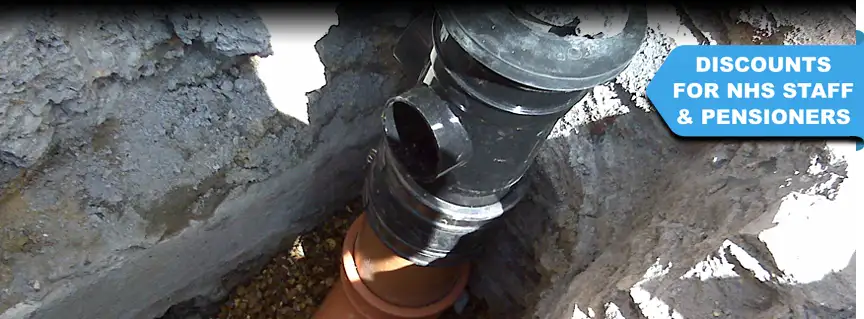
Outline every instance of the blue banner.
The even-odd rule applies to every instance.
[[[660,115],[674,133],[682,137],[779,137],[862,138],[864,134],[864,95],[858,93],[864,74],[862,60],[864,33],[856,31],[857,45],[687,45],[674,48],[647,87],[647,95]],[[864,147],[864,143],[858,141],[857,149]]]

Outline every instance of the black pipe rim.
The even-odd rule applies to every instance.
[[[419,266],[446,266],[466,261],[477,254],[482,247],[482,243],[476,241],[476,236],[481,234],[488,224],[514,207],[527,193],[528,180],[520,179],[500,201],[493,204],[480,207],[470,207],[453,204],[436,197],[405,175],[404,169],[390,153],[386,142],[382,142],[365,179],[363,194],[365,210],[371,216],[367,220],[378,238],[389,248],[399,256]],[[420,204],[426,209],[418,209]]]
[[[490,81],[482,80],[463,75],[453,69],[448,63],[450,57],[440,51],[443,45],[443,39],[439,36],[441,32],[447,32],[443,28],[441,19],[435,18],[433,22],[433,48],[437,53],[436,60],[430,64],[437,79],[447,82],[451,81],[468,95],[491,107],[514,114],[534,117],[541,116],[552,116],[559,117],[568,111],[584,97],[583,90],[561,92],[555,91],[538,92],[512,88]],[[518,89],[520,95],[526,96],[528,100],[544,101],[535,105],[513,103],[507,100],[491,98],[493,91],[504,92]],[[461,53],[473,58],[460,44]],[[547,100],[554,100],[554,102],[547,102]],[[462,93],[452,92],[458,95]]]
[[[497,202],[490,204],[476,207],[464,206],[448,202],[434,195],[426,190],[418,183],[410,178],[406,169],[393,155],[389,146],[382,146],[382,150],[383,154],[379,154],[396,177],[398,182],[408,193],[413,198],[417,200],[425,206],[459,219],[479,221],[493,219],[499,216],[513,207],[520,201],[526,192],[522,187],[511,187],[510,191]],[[519,179],[513,186],[517,185],[524,179]],[[486,212],[483,214],[477,214],[480,212]]]
[[[444,5],[437,8],[438,14],[449,34],[476,60],[491,70],[517,83],[540,89],[554,91],[570,91],[587,89],[614,79],[625,69],[641,47],[647,33],[647,11],[644,5],[628,5],[629,15],[623,31],[617,35],[596,39],[578,37],[564,38],[553,34],[534,31],[520,21],[506,5]]]

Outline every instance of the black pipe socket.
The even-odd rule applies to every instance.
[[[522,178],[555,124],[594,86],[610,81],[626,68],[644,40],[647,22],[645,7],[632,6],[624,31],[614,36],[596,39],[539,32],[507,7],[485,6],[438,7],[437,14],[426,13],[414,21],[397,46],[396,55],[407,74],[421,81],[418,86],[387,101],[382,119],[384,134],[366,180],[364,198],[371,228],[397,254],[421,266],[447,265],[460,262],[479,251],[484,227],[515,205],[524,196],[526,185]]]

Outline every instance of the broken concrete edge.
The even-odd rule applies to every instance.
[[[809,146],[780,146],[785,151],[803,152],[797,160],[794,182],[777,181],[779,186],[794,187],[796,192],[775,200],[784,202],[784,208],[773,204],[761,214],[746,214],[731,225],[716,230],[708,237],[694,241],[692,247],[673,242],[680,240],[693,241],[694,233],[673,231],[668,224],[680,223],[660,219],[636,221],[649,230],[637,231],[602,250],[585,246],[598,241],[583,237],[586,232],[593,236],[601,232],[570,220],[554,222],[566,231],[576,231],[580,239],[571,240],[576,247],[561,246],[557,243],[542,245],[537,250],[555,252],[539,259],[549,269],[567,269],[544,275],[547,286],[538,296],[540,300],[538,307],[528,311],[539,317],[620,318],[622,311],[631,313],[627,318],[644,316],[662,318],[669,316],[704,317],[718,314],[709,306],[697,310],[700,300],[680,301],[675,305],[665,304],[676,298],[683,300],[697,288],[684,289],[681,283],[694,269],[708,267],[700,271],[715,271],[709,265],[714,255],[709,252],[722,244],[728,250],[737,247],[740,256],[742,243],[728,242],[737,233],[756,235],[766,248],[761,253],[750,251],[751,264],[747,267],[739,265],[736,270],[746,277],[746,273],[766,273],[760,267],[776,265],[770,279],[750,286],[755,291],[767,289],[794,296],[787,299],[778,298],[769,310],[732,313],[738,316],[751,317],[759,315],[776,316],[788,311],[798,316],[849,311],[854,308],[854,299],[836,296],[848,290],[854,280],[854,268],[851,275],[824,275],[836,272],[845,274],[854,264],[853,245],[849,244],[850,229],[839,235],[830,229],[845,228],[854,210],[851,203],[852,194],[862,191],[861,183],[853,179],[862,164],[861,156],[855,153],[851,143],[830,143],[825,147],[817,144]],[[817,10],[755,7],[751,9],[714,12],[701,11],[699,17],[688,13],[694,9],[655,6],[649,13],[649,20],[658,22],[651,29],[642,54],[627,71],[608,87],[595,89],[591,103],[603,101],[609,106],[617,93],[618,107],[607,107],[612,113],[587,118],[606,118],[638,109],[649,110],[647,101],[640,91],[666,55],[677,44],[749,44],[753,43],[798,44],[820,43],[831,44],[854,44],[854,24],[840,14],[842,8],[828,7]],[[590,125],[589,134],[617,132],[627,134],[628,123],[635,121],[631,117],[626,120],[600,121]],[[794,220],[813,218],[826,209],[841,212],[830,217],[817,217],[824,228],[820,236],[802,239],[801,232],[814,231],[813,226],[802,226]],[[749,147],[748,153],[772,161],[782,155],[771,155],[770,146],[764,149]],[[672,242],[665,243],[650,239],[653,232],[677,233],[685,238],[669,238]],[[718,156],[726,146],[716,145],[718,152],[706,152],[706,161],[727,162],[729,155]],[[660,263],[655,271],[671,275],[660,279],[640,258],[651,259],[652,254]],[[690,165],[693,172],[705,170],[691,164],[675,163],[666,170],[680,172]],[[593,288],[596,278],[622,278],[615,284]],[[714,298],[723,299],[721,285],[705,284],[701,291],[713,290]],[[815,260],[828,259],[832,262],[795,265],[808,254]],[[639,287],[652,280],[656,282],[650,292]],[[600,214],[585,212],[584,205],[579,215],[603,218]],[[828,282],[818,287],[804,284],[822,279]],[[648,147],[665,148],[664,142],[650,142]],[[628,251],[639,256],[622,256],[614,251]],[[583,116],[561,122],[569,125],[578,122]],[[571,138],[565,149],[581,144]],[[692,184],[685,179],[698,178],[692,175],[678,182],[683,185]],[[813,305],[821,305],[835,310],[815,309]],[[645,247],[646,241],[663,248]],[[801,247],[815,247],[806,253],[801,252]],[[640,209],[649,211],[661,207],[649,206]],[[623,292],[625,301],[615,299]],[[770,227],[772,217],[778,226]],[[723,173],[702,172],[710,176]],[[709,263],[699,259],[707,255]],[[785,228],[782,216],[795,216],[786,218]],[[819,203],[817,208],[809,208],[814,203]],[[579,153],[584,154],[591,151],[583,149]],[[668,195],[665,200],[676,201]],[[840,246],[835,249],[818,248]],[[566,128],[557,132],[573,131]],[[563,281],[571,284],[555,284]],[[689,218],[676,217],[682,221]]]
[[[3,91],[4,112],[7,117],[20,116],[20,119],[8,119],[0,132],[0,162],[26,168],[35,165],[52,144],[55,126],[67,120],[52,118],[54,108],[62,109],[66,115],[73,116],[95,110],[76,108],[66,103],[79,99],[102,78],[117,77],[129,81],[163,72],[171,65],[167,62],[184,54],[176,50],[178,44],[201,43],[223,57],[258,55],[266,56],[270,53],[269,36],[263,24],[243,8],[229,8],[218,12],[189,7],[173,7],[161,9],[152,9],[130,14],[119,8],[108,8],[101,12],[49,9],[36,11],[22,11],[11,21],[5,21],[4,44],[5,70],[9,79]],[[118,14],[112,21],[142,24],[130,30],[123,28],[121,24],[98,25],[100,15]],[[29,37],[15,37],[29,32],[36,34],[36,46]],[[26,105],[28,113],[19,110]],[[106,42],[109,37],[117,37]],[[94,125],[101,124],[103,118]]]
[[[28,158],[35,161],[27,163],[18,162],[18,164],[33,164],[27,169],[17,169],[16,171],[24,170],[26,174],[19,175],[17,186],[13,185],[4,185],[3,194],[3,200],[0,200],[0,204],[3,208],[4,213],[2,217],[5,219],[10,219],[11,223],[4,222],[1,229],[3,235],[0,239],[0,245],[3,249],[0,253],[0,278],[3,282],[3,288],[0,292],[0,300],[4,306],[3,311],[10,306],[14,306],[3,314],[2,317],[8,317],[19,318],[25,312],[38,317],[42,312],[51,311],[50,305],[55,302],[62,305],[65,302],[67,306],[73,307],[73,309],[81,306],[73,301],[83,302],[90,305],[94,305],[94,309],[82,310],[87,312],[100,310],[98,304],[111,303],[110,297],[114,297],[118,300],[123,300],[122,295],[115,292],[109,292],[102,296],[97,296],[98,300],[93,300],[74,298],[77,293],[86,291],[92,285],[97,285],[102,282],[110,271],[124,270],[131,271],[136,268],[129,264],[144,257],[142,251],[151,252],[146,249],[160,240],[160,236],[153,237],[145,234],[145,237],[152,237],[136,243],[135,240],[129,240],[133,243],[125,243],[125,239],[107,247],[101,247],[97,246],[89,247],[88,246],[80,247],[62,247],[72,245],[81,245],[81,243],[69,243],[63,240],[63,234],[56,233],[56,231],[68,232],[77,231],[82,231],[77,224],[74,228],[69,228],[67,224],[73,220],[66,221],[61,219],[60,222],[66,223],[66,226],[59,224],[55,226],[51,224],[57,222],[55,216],[46,216],[48,226],[44,225],[42,221],[39,221],[41,229],[35,228],[28,226],[29,220],[25,218],[24,220],[15,220],[15,216],[20,217],[22,216],[15,213],[19,210],[23,211],[32,210],[33,204],[29,202],[40,196],[32,196],[34,191],[38,194],[40,190],[36,188],[37,184],[44,184],[47,180],[49,183],[38,187],[46,187],[51,188],[59,185],[52,185],[51,180],[55,180],[59,176],[61,181],[71,175],[59,175],[58,171],[69,171],[71,167],[74,170],[77,164],[69,164],[73,163],[70,159],[76,160],[80,163],[92,160],[99,162],[100,149],[100,145],[89,145],[83,148],[77,146],[79,142],[75,141],[77,137],[82,137],[87,140],[88,130],[94,126],[101,127],[103,123],[111,121],[112,116],[125,115],[123,108],[111,110],[104,112],[97,108],[91,107],[101,105],[106,102],[104,97],[101,97],[97,90],[104,89],[107,81],[115,81],[108,86],[118,83],[122,85],[153,85],[152,78],[159,78],[156,82],[164,81],[173,83],[167,83],[170,91],[172,86],[176,88],[179,84],[181,91],[185,85],[200,83],[198,85],[204,84],[208,87],[212,87],[208,81],[215,75],[229,71],[239,73],[245,71],[238,71],[233,69],[232,65],[237,65],[243,68],[244,60],[248,60],[248,56],[255,53],[264,52],[258,55],[266,55],[270,49],[268,40],[269,36],[263,24],[259,21],[256,22],[256,16],[245,13],[246,15],[232,11],[224,11],[205,13],[190,11],[173,10],[174,15],[166,19],[166,15],[162,15],[158,12],[144,12],[145,18],[142,18],[142,13],[132,14],[132,19],[139,24],[131,24],[136,27],[142,27],[141,23],[146,23],[161,31],[165,34],[158,33],[154,35],[144,31],[145,35],[158,37],[158,39],[144,38],[129,36],[123,28],[118,28],[118,24],[112,24],[119,20],[122,22],[130,22],[124,20],[130,17],[122,14],[114,15],[107,14],[99,19],[91,16],[87,21],[96,20],[107,24],[97,29],[102,31],[107,30],[121,33],[115,37],[106,37],[115,43],[120,42],[118,45],[124,49],[129,50],[130,43],[124,43],[120,40],[133,41],[132,45],[139,44],[132,40],[144,41],[144,47],[161,52],[151,57],[157,59],[154,61],[141,61],[135,62],[163,68],[149,73],[136,73],[140,65],[135,65],[125,68],[119,68],[107,73],[115,74],[111,76],[100,75],[101,77],[94,80],[92,87],[76,88],[83,92],[81,97],[77,98],[71,98],[65,101],[60,104],[52,105],[54,109],[49,111],[57,111],[61,108],[64,113],[76,113],[75,118],[62,120],[52,123],[42,123],[42,125],[56,125],[63,128],[57,130],[75,134],[64,134],[54,135],[55,141],[56,148],[65,149],[68,147],[69,151],[55,152],[51,157],[43,158],[41,163],[35,160],[40,156],[34,155]],[[284,222],[284,220],[278,220],[275,222],[262,222],[258,225],[272,225],[273,228],[268,231],[264,230],[260,231],[261,236],[269,236],[267,240],[262,244],[260,248],[254,246],[258,241],[245,242],[240,246],[240,252],[245,254],[238,256],[228,251],[226,258],[237,258],[236,261],[243,261],[267,251],[267,249],[272,249],[272,244],[275,234],[285,235],[298,232],[297,227],[305,224],[308,228],[309,221],[300,222],[295,220],[296,224],[279,224],[278,221]],[[286,170],[296,165],[300,158],[307,155],[297,151],[284,143],[282,143],[278,138],[272,142],[273,146],[269,146],[271,153],[276,152],[272,156],[279,160],[273,162]],[[64,19],[50,20],[50,14],[44,15],[36,14],[25,22],[16,20],[19,22],[25,23],[23,27],[28,28],[26,32],[37,32],[52,32],[58,36],[63,35],[63,32],[51,28],[43,29],[34,29],[32,25],[42,23],[57,23],[65,21]],[[121,223],[118,230],[130,227],[138,228],[146,224],[154,224],[152,220],[148,223],[142,223],[141,216],[137,216],[142,213],[140,211],[136,214],[135,212],[124,214],[118,216],[136,217],[132,219],[113,221]],[[252,176],[242,177],[241,173],[241,180],[236,180],[230,188],[221,190],[221,192],[235,194],[245,187],[237,187],[250,182],[267,179],[268,176]],[[118,135],[124,135],[117,130],[127,129],[122,125],[128,125],[125,122],[112,124],[111,131],[107,132],[107,139],[105,142],[115,153],[117,151],[112,140],[118,140]],[[330,198],[326,195],[320,195],[325,199],[311,207],[306,208],[307,212],[299,215],[306,216],[310,214],[314,214],[328,205],[332,205]],[[194,59],[188,57],[184,58],[184,50],[186,54],[198,54],[201,58],[201,54],[208,55],[216,64],[195,65]],[[361,162],[363,157],[359,155],[351,157],[351,150],[344,150],[348,156],[335,162],[340,165],[354,165]],[[83,32],[79,29],[67,30],[68,34],[79,36],[84,40],[97,41],[99,34],[96,32],[97,39],[86,37],[94,35],[91,33]],[[94,232],[94,236],[100,237],[104,240],[106,235],[115,236],[105,232],[115,231],[112,226],[102,230],[85,230],[85,232]],[[192,198],[187,198],[186,201],[192,201],[189,203],[180,203],[181,206],[188,207],[192,202],[199,201],[195,197],[207,196],[210,193],[205,189],[194,191],[199,195]],[[75,59],[80,57],[70,56],[67,59],[71,61],[69,65],[79,73],[82,64],[86,64],[87,61],[83,62]],[[229,262],[224,265],[217,263],[205,264],[201,266],[207,269],[211,268],[215,265],[221,265],[227,268],[220,270],[223,273],[231,270],[236,263]],[[94,49],[90,47],[83,48],[97,52],[103,50],[104,54],[114,54],[122,51],[120,49],[112,50],[103,46],[99,46]],[[368,137],[361,135],[357,135],[357,139],[348,139],[345,145],[349,145],[353,142],[365,145],[369,143]],[[88,213],[90,217],[100,219],[105,219],[109,212],[94,211]],[[31,235],[36,236],[45,236],[46,240],[50,236],[59,236],[53,240],[46,241],[44,245],[39,244],[38,240],[34,241]],[[85,171],[95,171],[101,173],[108,173],[104,168],[100,169],[98,164],[94,167],[83,163]],[[213,206],[208,209],[214,210],[226,196],[220,196],[206,205]],[[123,197],[132,196],[136,196],[135,191],[148,191],[145,189],[132,187],[133,193],[120,193],[121,196],[119,200],[123,200]],[[71,45],[76,42],[75,39],[60,39],[53,42],[62,45]],[[190,182],[192,188],[198,187],[207,188],[206,185],[200,184],[206,179],[197,179]],[[0,48],[12,46],[9,52],[16,53],[14,43],[6,42],[0,42]],[[332,152],[341,149],[326,145],[328,141],[320,141],[325,146],[318,149],[326,149],[327,152]],[[343,192],[332,189],[325,185],[318,188],[331,192],[326,194],[345,194]],[[161,53],[169,59],[180,61],[175,63],[168,63],[160,64]],[[201,231],[201,222],[191,221],[191,225],[190,229],[197,229]],[[21,236],[17,232],[26,231],[23,235],[24,241],[17,240],[13,237],[11,239],[7,236]],[[158,191],[164,192],[181,192],[170,186]],[[78,196],[78,194],[74,194],[76,187],[76,183],[69,183],[64,187],[73,189],[73,196]],[[174,238],[170,240],[163,240],[159,243],[178,242],[182,242],[182,238]],[[273,108],[268,103],[264,103],[256,102],[256,107]],[[75,50],[64,47],[60,48],[59,53],[70,53]],[[314,179],[311,175],[301,179],[311,185],[319,185],[319,183],[308,183],[308,181]],[[189,182],[180,178],[175,174],[175,178],[179,184],[175,183],[175,185],[181,185],[185,182]],[[188,284],[192,283],[174,278],[166,281],[171,282],[178,282]],[[124,305],[121,301],[119,308],[133,309],[128,302]],[[342,164],[346,159],[359,158],[355,163],[348,163]],[[95,313],[83,314],[82,317],[91,317],[105,314]],[[195,107],[193,99],[191,105],[181,103],[176,105],[183,107]],[[76,109],[72,107],[77,106],[86,105],[90,104],[89,109]],[[236,102],[243,103],[245,98],[241,97],[234,96]],[[83,264],[83,269],[76,264],[80,258],[84,258]],[[146,109],[155,106],[145,104],[143,107],[144,113],[139,114],[147,114]],[[52,88],[58,86],[56,83],[49,83],[44,88]],[[47,273],[43,272],[47,266],[56,269]],[[80,13],[82,15],[99,15],[89,11]],[[130,236],[125,236],[121,233],[116,234],[125,237],[136,237],[144,234],[134,234]],[[95,143],[99,134],[98,129],[91,142]],[[341,174],[341,170],[334,169],[329,173],[334,174]],[[168,30],[173,30],[178,33],[172,38]],[[127,312],[117,313],[117,317],[121,317],[130,313]],[[143,168],[143,174],[151,174],[156,172],[148,171]],[[288,152],[293,158],[283,156],[282,152]],[[95,207],[93,203],[84,205],[89,209]],[[69,212],[78,211],[78,208],[74,208],[70,205]],[[163,50],[155,50],[165,45],[171,46]],[[339,181],[327,181],[335,185],[341,185]],[[259,91],[264,88],[259,84],[254,87]],[[146,138],[146,134],[139,134],[142,132],[138,131],[134,135],[142,136]],[[153,199],[157,199],[161,196],[157,194],[151,194]],[[189,43],[189,45],[178,44],[178,38],[183,42]],[[55,54],[56,52],[46,50],[41,53]],[[71,314],[64,309],[59,311],[65,315]],[[140,147],[148,148],[147,142],[140,144]],[[89,25],[83,25],[71,24],[74,26],[84,28]],[[142,167],[138,166],[128,168],[131,170],[137,170]],[[297,130],[283,125],[281,129]],[[316,163],[332,163],[335,161],[318,161]],[[156,292],[166,293],[166,291],[158,289],[152,290]],[[281,170],[271,170],[272,175],[278,173]],[[57,251],[64,252],[66,256],[57,255]],[[97,98],[96,103],[93,103],[92,98],[95,94]],[[327,130],[320,130],[316,132],[309,133],[319,134]],[[111,184],[96,181],[97,185]],[[46,247],[58,244],[57,239],[61,247]],[[241,115],[248,117],[255,115],[251,113]],[[56,120],[48,116],[44,121]],[[258,234],[260,233],[250,229],[248,232]],[[218,278],[211,278],[213,282],[219,282]],[[105,61],[88,61],[92,64]],[[211,246],[210,249],[219,249],[219,246]],[[235,84],[243,84],[248,86],[248,83],[235,82]],[[344,178],[345,183],[350,183],[350,179]],[[117,103],[122,101],[106,101],[109,103]],[[86,120],[79,120],[86,116],[91,117]],[[198,209],[206,210],[209,208],[203,207],[197,207]],[[346,124],[336,123],[335,126],[343,126]],[[159,96],[144,96],[152,99]],[[243,171],[243,167],[239,167],[239,174]],[[116,220],[117,216],[108,216],[108,217]],[[74,206],[81,206],[80,203],[75,202]],[[151,264],[152,267],[157,268],[158,264]],[[335,179],[338,175],[328,175]],[[167,53],[172,50],[176,55]],[[56,64],[55,69],[63,64]],[[9,37],[11,38],[17,34],[13,33]],[[152,16],[147,16],[146,13],[152,13]],[[311,46],[309,42],[310,50],[315,50]],[[202,50],[202,46],[210,49]],[[122,167],[120,171],[128,171]],[[133,223],[130,225],[122,225],[125,223]],[[18,226],[29,227],[19,229]],[[15,305],[16,300],[22,302]],[[7,70],[15,70],[15,68],[8,68]],[[326,109],[333,107],[325,105]],[[16,113],[13,112],[6,115],[13,115]],[[38,267],[33,267],[33,265],[43,265]],[[175,260],[181,255],[174,256]],[[234,59],[235,55],[241,59]],[[221,88],[225,88],[224,81]],[[66,112],[70,110],[75,110],[75,112]],[[237,211],[233,215],[240,215]],[[213,218],[220,218],[223,216],[216,216]],[[81,253],[74,253],[79,249]],[[94,303],[87,303],[90,301],[97,301]],[[230,235],[225,235],[226,238],[230,238]],[[23,249],[14,249],[19,246]],[[133,53],[141,51],[132,50]],[[186,70],[177,71],[178,68]],[[164,39],[166,42],[159,44]],[[239,85],[234,85],[235,90]],[[222,94],[232,93],[227,91]],[[112,154],[109,149],[107,154]],[[157,204],[155,209],[160,209]],[[75,13],[67,13],[71,16]],[[305,102],[301,107],[305,108]],[[263,130],[269,130],[265,126]],[[339,130],[344,129],[344,127],[336,129]],[[264,147],[266,153],[268,147]],[[219,167],[224,163],[218,163]],[[86,220],[87,216],[81,216]],[[239,223],[237,227],[243,227]],[[276,225],[282,225],[281,229]],[[195,267],[200,271],[201,267]],[[159,187],[159,185],[155,185],[152,187]],[[134,298],[125,300],[136,300]],[[222,61],[227,62],[221,65]],[[219,170],[216,167],[212,170]],[[302,181],[295,181],[299,184]],[[145,258],[152,258],[151,255]],[[12,286],[5,286],[10,283]],[[242,29],[237,27],[242,25]],[[52,65],[47,61],[47,65]],[[33,85],[29,87],[33,90]],[[207,108],[207,104],[202,107]],[[50,197],[45,199],[50,201]],[[57,256],[52,259],[52,255]],[[234,144],[238,143],[235,139]],[[232,160],[229,156],[228,161]],[[11,80],[19,81],[13,78]],[[228,111],[229,117],[231,111]],[[159,125],[159,122],[153,124]],[[281,152],[279,149],[285,149]],[[9,154],[9,151],[3,154]],[[321,158],[321,155],[315,158]],[[161,231],[167,231],[165,228]],[[40,232],[34,234],[34,231]],[[106,250],[100,252],[97,250]],[[71,298],[73,302],[68,301]],[[134,123],[135,119],[130,122]],[[173,130],[177,133],[180,131]],[[324,178],[325,174],[320,177]],[[194,61],[189,63],[186,61]],[[52,72],[47,70],[44,72]],[[323,77],[323,73],[319,76]],[[228,91],[232,91],[229,87]],[[293,151],[293,155],[289,153]],[[90,155],[98,155],[94,157]],[[27,295],[26,299],[23,295]],[[8,95],[3,96],[8,98]],[[369,104],[374,106],[374,103]],[[132,116],[135,116],[134,111]],[[285,137],[290,139],[290,136]],[[169,247],[172,246],[165,244]],[[147,18],[153,18],[148,20]],[[326,32],[326,29],[322,31]],[[85,54],[86,57],[90,57]],[[12,280],[11,282],[6,280]],[[112,59],[111,61],[116,62]],[[73,248],[73,250],[68,249]]]

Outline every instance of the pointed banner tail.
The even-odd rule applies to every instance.
[[[857,138],[856,149],[864,149],[864,142],[860,141],[864,133],[864,92],[858,93],[864,72],[860,62],[864,48],[864,33],[856,31],[856,45],[721,45],[717,46],[687,45],[674,48],[646,88],[646,95],[674,134],[684,137],[814,137],[834,139]]]

